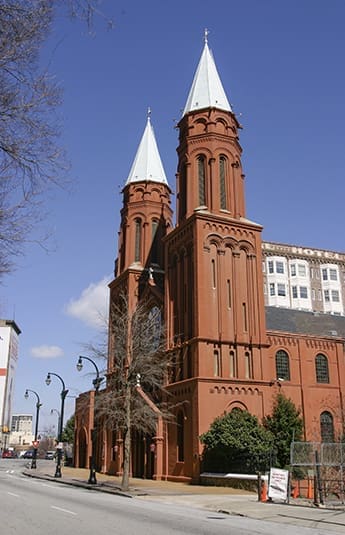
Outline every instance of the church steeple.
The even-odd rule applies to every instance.
[[[168,184],[158,149],[152,125],[150,119],[151,111],[149,108],[148,112],[147,123],[141,140],[133,163],[125,185],[136,182],[145,181],[150,181],[163,183],[167,185]]]
[[[234,219],[245,218],[244,186],[244,178],[241,165],[241,155],[242,151],[239,141],[238,130],[240,126],[230,106],[223,87],[212,55],[209,49],[206,35],[204,48],[192,84],[182,118],[179,123],[180,134],[179,139],[180,143],[177,151],[179,156],[178,173],[177,221],[179,223],[190,217],[197,211],[203,211]]]
[[[232,110],[228,100],[218,73],[214,59],[208,45],[208,31],[205,29],[205,42],[204,47],[193,81],[187,100],[183,113],[183,116],[192,111],[207,108],[216,107],[223,110],[231,112]]]
[[[121,223],[118,244],[118,257],[115,267],[115,276],[119,275],[130,268],[139,271],[147,270],[153,265],[158,266],[162,269],[164,264],[163,251],[159,245],[160,241],[165,235],[172,224],[172,211],[170,205],[170,191],[158,149],[153,129],[151,123],[149,110],[146,126],[123,191],[123,207],[121,211]]]

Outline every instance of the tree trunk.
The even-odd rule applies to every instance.
[[[125,432],[123,445],[124,451],[123,471],[122,478],[121,488],[124,492],[129,490],[129,473],[130,469],[131,447],[131,415],[130,411],[131,401],[131,391],[130,386],[127,386],[126,391],[125,405],[126,417],[126,432]]]

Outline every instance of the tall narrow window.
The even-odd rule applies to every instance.
[[[184,415],[182,411],[181,410],[178,414],[177,419],[177,458],[179,462],[183,462],[184,460]]]
[[[224,156],[221,156],[219,160],[219,169],[220,191],[220,208],[222,209],[226,209],[227,207],[226,190],[226,160]]]
[[[179,206],[179,218],[183,218],[186,216],[187,206],[187,174],[186,165],[183,165],[183,166],[179,174],[179,192],[178,196]]]
[[[141,253],[141,221],[139,218],[135,220],[135,261],[138,262],[140,261]]]
[[[231,350],[229,354],[229,374],[230,378],[234,378],[238,377],[237,357],[236,352],[233,350]]]
[[[221,375],[220,372],[220,355],[218,350],[214,350],[213,359],[214,357],[214,376],[217,377]]]
[[[231,307],[231,286],[229,278],[227,281],[227,289],[228,305],[229,310]]]
[[[252,378],[252,360],[250,352],[246,351],[244,356],[245,372],[245,378],[247,379]]]
[[[316,355],[315,359],[315,363],[316,379],[317,383],[329,383],[329,375],[328,360],[326,356],[320,353]]]
[[[216,286],[216,268],[215,261],[213,258],[211,261],[211,268],[212,274],[211,272],[212,280],[212,286],[215,290]]]
[[[199,193],[199,204],[200,206],[204,206],[206,205],[206,201],[205,168],[205,157],[201,155],[197,159],[198,167],[198,171]]]
[[[334,432],[333,417],[331,413],[327,411],[325,411],[321,413],[320,418],[320,427],[321,441],[324,442],[331,443],[329,442],[334,442]]]
[[[157,263],[158,259],[158,237],[157,233],[158,227],[158,221],[156,220],[152,220],[151,227],[151,262],[156,263]]]
[[[290,378],[289,355],[283,350],[278,350],[275,357],[276,363],[276,378],[289,381],[291,379]]]
[[[246,333],[248,329],[247,320],[247,310],[246,303],[242,303],[243,317],[243,328]]]

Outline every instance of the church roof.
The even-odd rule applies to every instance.
[[[151,126],[150,115],[148,115],[147,123],[137,151],[136,155],[126,182],[126,185],[134,182],[145,181],[151,181],[168,184],[163,166],[158,149],[152,125]]]
[[[283,308],[266,306],[266,324],[268,331],[278,331],[285,333],[308,335],[323,337],[345,338],[345,317],[333,315]]]
[[[210,107],[215,107],[227,111],[232,111],[232,110],[226,95],[219,76],[213,56],[208,46],[207,35],[207,30],[205,33],[205,44],[194,78],[187,100],[183,113],[183,116],[192,111]]]

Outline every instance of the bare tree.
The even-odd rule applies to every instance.
[[[0,278],[14,268],[15,257],[23,252],[23,245],[43,216],[42,205],[43,195],[49,187],[63,184],[67,168],[64,152],[58,142],[60,127],[56,112],[61,101],[61,89],[55,79],[46,67],[42,67],[39,62],[39,54],[42,46],[50,31],[54,18],[54,8],[59,4],[64,4],[73,16],[86,21],[89,29],[91,29],[94,14],[103,15],[98,9],[99,0],[0,0],[0,207]]]
[[[96,403],[96,409],[98,416],[104,423],[107,429],[117,431],[123,440],[123,472],[121,486],[123,490],[128,490],[131,452],[131,437],[133,432],[150,433],[155,432],[158,418],[168,419],[172,417],[167,404],[163,399],[164,387],[167,380],[167,373],[170,362],[170,358],[166,351],[164,331],[161,319],[160,309],[154,305],[151,309],[144,301],[131,310],[127,298],[122,294],[117,302],[112,304],[110,313],[109,338],[109,353],[107,383],[106,390],[100,393]]]

